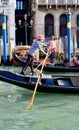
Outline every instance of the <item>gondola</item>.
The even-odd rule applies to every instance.
[[[47,61],[43,69],[44,71],[53,72],[79,72],[79,66],[77,66],[74,62],[74,65],[72,66],[68,65],[68,63],[55,63],[54,65],[51,63]],[[26,59],[22,58],[20,58],[14,51],[14,59],[19,62],[19,63],[24,64],[26,63]],[[39,65],[41,61],[37,61],[39,60],[33,62],[35,63],[33,65],[35,69],[38,65]],[[39,66],[38,69],[41,69],[41,66]]]
[[[44,75],[43,73],[40,83],[38,84],[37,91],[37,92],[50,93],[79,93],[79,76],[64,76],[48,75]],[[16,85],[23,88],[31,90],[34,90],[38,77],[38,75],[35,75],[33,76],[30,74],[23,75],[19,73],[15,72],[8,71],[2,70],[0,70],[0,79],[1,81]]]

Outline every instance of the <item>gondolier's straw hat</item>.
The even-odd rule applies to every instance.
[[[39,35],[38,34],[37,39],[41,40],[45,38],[44,37],[43,35]]]

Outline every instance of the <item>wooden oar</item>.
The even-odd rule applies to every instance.
[[[35,71],[43,64],[44,60],[39,63],[39,65],[33,70]],[[50,52],[49,56],[51,54]]]
[[[43,59],[42,67],[39,74],[38,79],[35,86],[35,89],[34,89],[32,97],[28,105],[24,111],[25,113],[29,108],[30,110],[30,108],[32,105],[34,101],[34,99],[38,85],[41,79],[43,69],[46,61],[49,55],[47,54],[44,60]]]
[[[33,70],[35,71],[43,64],[44,60],[39,63],[39,65]]]

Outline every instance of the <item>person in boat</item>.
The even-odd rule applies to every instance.
[[[39,52],[39,50],[46,55],[47,55],[49,54],[44,51],[42,46],[45,45],[43,46],[47,46],[47,45],[43,43],[44,39],[44,36],[42,35],[38,35],[37,37],[33,42],[28,52],[28,58],[26,60],[26,64],[24,65],[23,66],[21,73],[21,74],[25,74],[25,72],[28,66],[31,68],[32,75],[34,75],[33,65],[34,55],[38,49]]]
[[[77,59],[74,60],[76,66],[79,67],[79,57],[78,55]]]
[[[68,61],[68,60],[65,62],[66,66],[71,67],[79,67],[79,58],[78,57],[74,57],[72,61]]]
[[[48,43],[49,46],[51,51],[50,60],[50,62],[54,64],[55,54],[56,47],[55,38],[53,34],[51,37],[51,39]]]

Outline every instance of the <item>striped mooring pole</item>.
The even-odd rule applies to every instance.
[[[68,43],[68,61],[71,61],[71,14],[70,9],[68,9],[67,18],[67,31]]]
[[[6,16],[3,10],[2,17],[2,27],[3,39],[3,61],[6,62],[7,60],[7,42],[6,29]]]

